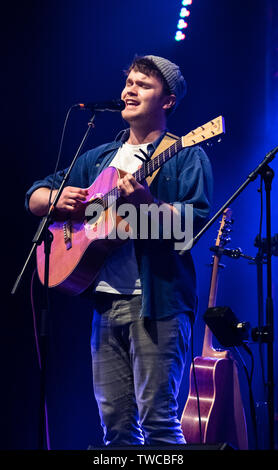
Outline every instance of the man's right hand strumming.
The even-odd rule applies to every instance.
[[[61,214],[66,213],[76,214],[84,208],[83,204],[88,194],[88,190],[77,187],[70,186],[66,186],[63,190],[55,208],[56,211]],[[43,216],[47,214],[49,201],[50,189],[48,188],[42,187],[33,192],[30,198],[29,205],[31,212],[35,215],[39,216]],[[53,202],[55,196],[58,190],[53,190],[52,195],[51,202]]]

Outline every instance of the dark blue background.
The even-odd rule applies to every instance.
[[[273,106],[277,91],[277,66],[271,32],[274,19],[271,3],[255,0],[239,3],[229,0],[193,1],[186,40],[178,43],[174,39],[181,0],[102,1],[98,0],[17,1],[5,7],[2,16],[2,140],[2,276],[4,300],[2,304],[0,336],[1,352],[1,428],[0,449],[36,449],[38,445],[39,371],[36,354],[30,295],[30,283],[35,261],[29,264],[16,295],[11,296],[10,292],[28,254],[39,221],[24,211],[24,194],[33,181],[54,171],[64,118],[69,107],[76,102],[112,99],[119,96],[124,83],[123,71],[132,60],[135,53],[161,55],[179,64],[188,83],[188,94],[169,122],[169,130],[180,136],[221,114],[226,118],[226,133],[221,142],[205,148],[211,160],[215,178],[215,189],[212,215],[227,200],[272,147],[277,146],[277,107]],[[51,311],[50,350],[48,358],[48,404],[51,445],[52,449],[86,449],[89,444],[101,445],[102,434],[92,388],[90,356],[91,305],[86,299],[70,298],[51,292]],[[229,305],[240,319],[249,321],[253,327],[258,325],[256,267],[245,260],[224,259],[226,269],[221,273],[217,305]],[[245,254],[256,256],[254,241],[259,229],[260,201],[259,179],[250,185],[232,205],[234,222],[230,247],[241,247]],[[209,249],[214,243],[219,226],[215,223],[199,241],[193,251],[199,278],[200,310],[194,333],[194,356],[201,353],[204,328],[202,317],[208,302],[211,253]],[[66,132],[60,168],[69,165],[85,131],[90,114],[76,111],[71,116]],[[102,113],[84,148],[89,148],[110,140],[126,125],[118,113]],[[253,386],[255,402],[262,402],[266,400],[257,344],[251,344],[255,359]],[[251,447],[254,443],[246,379],[241,368],[240,373]],[[272,233],[278,233],[277,174],[272,191]],[[278,283],[277,258],[273,256],[273,293],[276,309]],[[188,370],[179,396],[181,413],[188,395]],[[41,290],[36,280],[34,286],[35,310],[40,310]],[[260,445],[264,447],[267,427],[264,421],[259,425]],[[249,369],[251,360],[242,352]],[[277,159],[271,165],[277,173]],[[277,339],[273,348],[277,358]]]

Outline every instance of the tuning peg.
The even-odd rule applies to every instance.
[[[229,234],[232,230],[227,228],[228,229],[225,229],[223,230],[221,235],[225,236],[225,235]]]

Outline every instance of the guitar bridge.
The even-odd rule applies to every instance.
[[[72,248],[72,225],[71,221],[66,221],[65,223],[64,221],[63,228],[64,240],[66,247],[67,251],[68,250]]]

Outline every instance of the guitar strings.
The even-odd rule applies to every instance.
[[[133,173],[133,177],[139,182],[145,178],[150,175],[164,163],[171,158],[182,149],[182,139],[180,138],[164,151],[162,152],[153,159],[143,163],[143,164],[137,171]],[[114,203],[116,199],[120,198],[120,191],[116,186],[103,196],[102,200],[102,204],[105,210]]]

